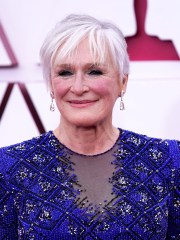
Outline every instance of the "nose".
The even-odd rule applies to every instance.
[[[89,88],[88,87],[86,84],[85,80],[82,73],[78,73],[76,74],[71,87],[71,92],[72,92],[77,95],[81,95],[85,92],[87,92]]]

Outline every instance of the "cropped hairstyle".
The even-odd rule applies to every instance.
[[[107,52],[109,52],[113,62],[116,66],[119,72],[121,81],[129,72],[129,59],[127,51],[127,45],[123,35],[119,28],[115,25],[109,22],[101,21],[95,18],[88,15],[83,15],[71,14],[61,21],[57,23],[53,29],[49,32],[40,50],[40,55],[43,72],[43,78],[47,81],[48,85],[51,85],[51,69],[54,59],[58,58],[59,63],[65,57],[69,57],[73,55],[79,44],[83,39],[87,38],[89,41],[90,50],[95,63],[106,63],[106,58]],[[59,49],[58,56],[55,55]]]

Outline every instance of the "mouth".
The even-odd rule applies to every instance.
[[[98,101],[96,100],[69,100],[71,101],[67,101],[69,102],[71,106],[79,108],[87,107],[92,105],[96,102]]]

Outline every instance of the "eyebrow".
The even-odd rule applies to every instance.
[[[86,69],[87,68],[100,67],[106,67],[107,65],[106,64],[94,63],[87,63],[84,65]],[[68,64],[59,64],[55,65],[55,68],[73,68],[74,66],[75,65],[70,63]]]
[[[56,64],[55,67],[61,68],[59,67],[65,68],[69,67],[67,68],[71,67],[71,64]]]

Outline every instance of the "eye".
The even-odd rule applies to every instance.
[[[103,74],[104,73],[100,70],[92,70],[87,73],[90,75],[94,75],[98,76]]]
[[[64,77],[71,76],[73,73],[71,71],[67,70],[63,70],[59,72],[58,75]]]

